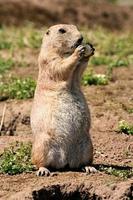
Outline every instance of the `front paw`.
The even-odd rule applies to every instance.
[[[79,45],[75,50],[75,52],[79,59],[82,59],[84,57],[86,49],[86,47],[82,45]]]
[[[89,57],[95,54],[94,53],[95,50],[92,44],[89,43],[85,45],[85,52],[84,57],[87,58],[85,57]]]
[[[87,57],[87,60],[90,56],[94,55],[94,51],[95,51],[94,47],[90,44],[89,43],[84,45],[79,45],[75,50],[75,52],[77,55],[80,61],[81,60],[86,59]]]

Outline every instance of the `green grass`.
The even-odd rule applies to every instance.
[[[94,74],[93,72],[89,72],[91,73],[85,74],[83,75],[82,80],[82,84],[85,85],[107,85],[108,83],[108,77],[106,75],[102,74]]]
[[[18,33],[18,37],[16,42],[16,46],[19,48],[26,48],[24,47],[29,48],[34,48],[32,49],[36,48],[35,49],[40,47],[41,45],[42,36],[41,35],[39,32],[39,31],[32,29],[31,29],[27,32],[29,33],[25,35],[25,31],[27,30],[22,30],[19,32]]]
[[[0,85],[0,100],[9,99],[15,99],[13,98],[19,99],[23,99],[32,98],[34,94],[36,84],[34,80],[31,78],[20,79],[14,78],[15,79],[11,79],[8,83],[5,83],[1,82]]]
[[[111,60],[112,59],[107,56],[95,56],[91,58],[91,64],[95,66],[103,65],[107,65],[110,64]]]
[[[120,122],[119,120],[118,128],[118,132],[124,133],[129,135],[133,135],[133,125],[131,125],[127,122],[125,120],[121,120]]]
[[[18,61],[19,60],[16,61],[11,58],[6,59],[1,57],[0,58],[0,74],[2,74],[6,72],[9,72],[7,71],[14,69],[12,68],[16,66],[19,67],[25,67],[29,66],[29,63],[23,60],[22,59]]]
[[[30,172],[34,170],[34,168],[31,162],[31,143],[22,143],[16,142],[16,143],[10,146],[9,148],[5,149],[3,153],[0,157],[0,173],[6,173],[12,175],[18,174],[24,172]]]
[[[29,47],[32,48],[40,48],[42,40],[42,38],[40,34],[37,30],[35,30],[31,32],[28,39],[29,41]]]
[[[112,58],[111,60],[111,57],[105,56],[95,56],[91,58],[91,64],[95,66],[104,65],[108,65],[112,67],[121,67],[125,66],[125,67],[129,66],[129,64],[128,59],[124,58],[123,59],[121,58],[114,59]]]
[[[0,30],[0,50],[7,49],[11,49],[12,45],[11,39],[12,38],[8,37],[7,38],[8,30],[6,32],[5,28],[1,27]]]
[[[11,58],[7,59],[5,59],[1,57],[0,58],[0,74],[4,73],[5,71],[9,70],[13,67],[15,63],[14,62]]]
[[[12,45],[12,43],[7,41],[4,41],[3,37],[1,40],[0,38],[0,50],[5,49],[10,49]]]
[[[111,67],[121,67],[125,66],[125,67],[129,66],[129,63],[127,59],[116,59],[118,60],[114,60],[108,65]]]
[[[101,53],[104,53],[105,55],[114,56],[124,57],[132,54],[133,52],[132,45],[131,45],[133,41],[133,37],[130,34],[121,35],[118,37],[115,35],[110,33],[107,35],[108,39],[106,37],[106,39],[101,45]]]
[[[99,169],[99,171],[102,171],[108,174],[113,175],[117,177],[125,179],[129,178],[133,176],[133,169],[117,169],[114,167],[108,167],[100,166]]]
[[[0,50],[11,50],[25,48],[31,48],[35,49],[40,47],[42,38],[42,34],[40,30],[36,28],[32,25],[31,24],[27,24],[27,25],[18,28],[14,27],[10,27],[2,26],[0,30]]]
[[[127,108],[127,112],[130,114],[132,114],[133,112],[133,108]]]

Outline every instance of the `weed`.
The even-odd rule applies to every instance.
[[[6,173],[11,175],[18,174],[24,172],[29,172],[33,171],[34,168],[32,164],[31,163],[31,143],[25,143],[27,144],[17,142],[16,143],[11,145],[9,148],[5,149],[3,153],[0,157],[0,173]]]
[[[132,114],[133,112],[133,108],[127,108],[127,112],[130,114]]]
[[[0,50],[5,49],[10,49],[12,45],[12,43],[7,41],[2,41],[2,40],[1,38],[0,45]]]
[[[122,132],[129,135],[133,135],[133,125],[128,124],[125,120],[120,120],[122,121],[119,121],[118,127],[118,131],[121,132]]]
[[[108,84],[108,79],[106,75],[102,74],[95,74],[92,72],[89,73],[84,75],[82,79],[82,84],[85,85],[104,85]]]
[[[115,59],[111,61],[107,67],[107,71],[106,74],[109,80],[113,79],[112,78],[113,69],[117,67],[121,67],[125,66],[125,67],[129,66],[129,63],[127,59],[119,59],[121,58],[117,59],[115,61]]]
[[[39,32],[34,30],[34,31],[31,32],[29,39],[29,46],[32,48],[39,48],[41,45],[41,39],[42,41],[41,36],[39,33]]]
[[[14,62],[11,58],[7,59],[7,60],[2,58],[1,56],[0,58],[0,73],[4,73],[6,71],[10,69],[14,66]]]
[[[11,49],[12,45],[12,43],[10,39],[11,38],[7,36],[7,33],[5,28],[3,26],[0,30],[0,50],[7,49]]]
[[[116,56],[120,56],[122,57],[131,55],[133,52],[131,45],[131,44],[133,41],[133,39],[131,35],[130,34],[128,35],[120,36],[119,38],[112,34],[108,34],[109,38],[108,39],[106,38],[105,42],[102,43],[102,52],[106,55],[114,56],[118,55]]]
[[[98,66],[99,65],[106,65],[110,63],[111,61],[111,59],[109,57],[105,56],[101,56],[97,57],[92,57],[91,62],[91,64]]]
[[[115,3],[119,0],[107,0],[112,3]]]
[[[126,106],[126,105],[122,103],[122,107],[127,113],[132,114],[133,112],[133,107],[129,106]]]
[[[2,81],[0,84],[0,100],[5,99],[25,99],[33,97],[35,89],[36,84],[34,80],[30,78],[20,79],[15,78],[13,79],[12,79],[7,83],[4,84]]]
[[[113,68],[115,67],[119,67],[126,66],[126,68],[129,64],[129,63],[127,59],[118,59],[113,61],[108,65]]]
[[[16,42],[16,46],[20,47],[18,48],[23,48],[27,47],[27,38],[26,38],[24,33],[23,30],[19,30],[21,31],[18,33],[17,41]]]
[[[2,27],[2,29],[0,29],[0,49],[13,49],[29,48],[39,48],[41,44],[41,40],[42,36],[41,37],[40,31],[37,30],[34,26],[29,24],[24,27],[19,27],[21,28],[17,29],[13,27]]]
[[[124,179],[129,178],[133,176],[133,169],[117,169],[113,167],[108,167],[100,166],[99,169],[100,171],[104,171],[105,173],[119,177]]]
[[[31,29],[31,26],[27,35],[25,35],[25,30],[21,30],[18,34],[17,44],[19,48],[23,48],[27,47],[32,48],[39,48],[41,45],[41,34],[36,30],[32,27]]]

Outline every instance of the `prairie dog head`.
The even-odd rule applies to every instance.
[[[77,28],[76,26],[72,25],[62,24],[58,24],[60,25],[55,25],[49,28],[46,32],[43,39],[42,48],[41,48],[44,54],[48,52],[51,52],[63,55],[66,54],[71,54],[77,46],[81,44],[83,39],[82,35],[81,34]]]

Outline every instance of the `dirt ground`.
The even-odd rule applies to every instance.
[[[118,29],[116,30],[124,29],[122,30],[132,29],[133,19],[133,7],[127,5],[121,6],[107,3],[107,0],[99,0],[95,1],[89,0],[72,0],[74,1],[66,0],[53,0],[52,3],[48,0],[22,0],[24,1],[18,0],[0,0],[0,24],[14,24],[18,25],[24,23],[28,20],[33,22],[39,25],[39,24],[47,26],[59,23],[70,23],[82,26],[94,27],[98,25],[111,29]]]
[[[119,120],[124,119],[130,122],[133,118],[133,114],[127,113],[126,108],[131,106],[129,96],[132,100],[133,80],[133,72],[132,67],[115,69],[113,77],[115,78],[108,86],[90,86],[82,87],[91,110],[92,120],[92,124],[91,133],[94,146],[94,164],[103,164],[109,167],[114,166],[117,168],[133,167],[133,137],[130,135],[122,134],[117,132]],[[97,174],[89,175],[79,172],[67,172],[59,172],[51,177],[44,178],[46,177],[39,178],[35,176],[35,173],[11,176],[7,175],[0,175],[0,199],[44,199],[44,195],[48,199],[117,199],[132,199],[133,185],[133,178],[131,178],[124,180],[123,179],[112,175],[108,175],[103,172],[98,172]],[[29,119],[32,100],[19,101],[12,100],[0,103],[0,112],[1,114],[6,103],[5,126],[6,135],[0,137],[0,152],[11,143],[15,141],[32,141],[32,136],[30,126],[30,121]],[[36,77],[37,68],[35,71],[28,69],[28,73],[30,73]],[[97,72],[102,72],[104,68],[99,67],[95,68]],[[27,73],[25,69],[21,70],[21,76]]]

